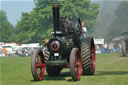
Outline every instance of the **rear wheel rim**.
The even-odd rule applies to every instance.
[[[95,49],[96,48],[92,47],[92,53],[91,62],[93,73],[95,70],[96,58]]]
[[[80,79],[82,72],[82,60],[79,54],[78,50],[75,50],[74,57],[74,73],[76,74],[74,74],[76,78],[76,80],[80,80]]]
[[[77,59],[75,64],[75,68],[74,66],[76,75],[77,80],[81,80],[80,79],[82,72],[82,61],[80,57],[78,58]]]
[[[45,69],[44,58],[41,56],[40,51],[41,50],[37,51],[35,62],[35,69],[36,75],[38,78],[38,80],[42,80],[44,77],[45,73]]]

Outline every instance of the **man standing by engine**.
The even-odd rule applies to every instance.
[[[67,34],[69,34],[73,31],[72,30],[73,25],[70,18],[68,17],[67,16],[65,26]]]
[[[87,35],[87,29],[84,25],[86,24],[83,22],[81,23],[82,29],[82,41]]]

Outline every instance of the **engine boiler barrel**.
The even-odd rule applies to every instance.
[[[60,31],[59,26],[59,16],[60,18],[59,10],[59,6],[61,6],[57,3],[53,3],[55,4],[52,4],[53,14],[53,18],[54,28],[54,32],[59,31]]]

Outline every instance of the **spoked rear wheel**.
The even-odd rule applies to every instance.
[[[70,59],[70,67],[71,75],[73,80],[76,81],[80,80],[80,79],[82,72],[82,61],[80,53],[81,52],[77,49],[79,48],[73,48],[72,52],[71,50]]]
[[[95,47],[93,38],[87,37],[82,41],[81,46],[81,51],[82,61],[83,71],[83,75],[94,75],[95,71],[96,57],[95,51]]]
[[[39,49],[35,51],[32,56],[31,65],[32,77],[33,75],[34,80],[38,81],[43,79],[45,74],[45,59],[44,59],[42,51]]]

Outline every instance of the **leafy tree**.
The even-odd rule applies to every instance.
[[[86,23],[86,25],[90,32],[91,30],[92,32],[94,24],[96,24],[96,19],[99,12],[99,8],[98,10],[99,6],[97,4],[93,4],[89,1],[91,0],[53,0],[55,1],[51,0],[35,0],[36,8],[41,10],[41,12],[40,10],[41,14],[45,14],[44,18],[45,17],[47,17],[51,20],[48,21],[51,21],[52,19],[52,11],[51,4],[56,1],[57,2],[59,2],[61,6],[60,13],[60,15],[64,17],[68,16],[72,18],[73,19],[77,19],[75,18],[79,17],[83,20],[81,21],[85,21]],[[52,22],[51,23],[52,25]]]
[[[0,11],[0,42],[11,42],[11,36],[13,35],[14,31],[14,29],[12,25],[8,20],[5,12],[1,10]]]
[[[67,16],[71,17],[72,19],[76,19],[77,17],[81,17],[82,21],[84,21],[86,22],[86,26],[90,32],[94,29],[93,28],[94,24],[96,24],[96,18],[98,14],[99,10],[98,11],[98,6],[97,4],[93,4],[89,1],[91,0],[34,0],[34,1],[36,8],[35,8],[29,13],[22,13],[21,20],[17,23],[16,28],[16,33],[18,37],[15,38],[16,41],[24,44],[24,40],[22,40],[24,37],[25,35],[27,38],[25,41],[26,43],[33,42],[42,42],[42,40],[46,37],[51,36],[50,33],[51,30],[52,32],[53,25],[52,12],[52,8],[51,4],[56,2],[60,3],[61,7],[60,12],[60,16],[66,17]],[[21,36],[22,35],[24,36]]]

